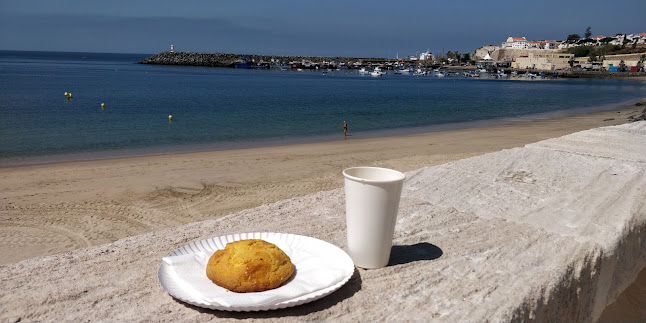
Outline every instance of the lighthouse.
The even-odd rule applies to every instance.
[[[170,46],[170,52],[174,52],[174,46],[172,43]]]

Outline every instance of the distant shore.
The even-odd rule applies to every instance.
[[[224,67],[234,68],[236,62],[243,58],[247,61],[254,62],[254,67],[269,68],[273,64],[280,62],[299,62],[308,61],[313,63],[304,67],[315,68],[320,67],[327,68],[331,66],[335,67],[341,64],[352,67],[376,64],[383,64],[387,67],[401,60],[397,59],[344,57],[310,56],[291,56],[221,53],[172,52],[163,52],[143,59],[138,64],[168,65],[191,66]],[[517,69],[504,68],[505,73],[509,73],[513,70],[522,73],[543,73],[547,75],[566,78],[595,78],[612,79],[635,78],[646,78],[646,72],[609,72],[605,71],[561,70]],[[427,67],[455,70],[473,70],[477,67],[472,65],[466,66],[459,66],[443,65],[412,61],[411,63],[420,63]],[[361,65],[349,65],[357,63]]]

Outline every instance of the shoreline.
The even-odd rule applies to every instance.
[[[406,128],[388,129],[350,133],[347,139],[340,139],[340,135],[322,135],[305,137],[233,142],[152,147],[128,148],[109,150],[79,152],[54,155],[22,156],[0,158],[0,169],[7,168],[56,164],[71,162],[80,162],[171,155],[193,153],[274,147],[305,144],[315,144],[345,140],[373,139],[387,137],[413,135],[496,126],[511,125],[521,122],[529,122],[567,117],[621,109],[625,107],[633,106],[638,102],[646,100],[646,98],[639,98],[600,106],[553,111],[542,113],[495,119],[468,121]]]
[[[370,66],[374,64],[384,65],[388,69],[395,69],[393,65],[402,60],[391,58],[369,58],[347,57],[275,55],[253,54],[182,52],[167,51],[151,55],[136,63],[139,64],[166,65],[183,66],[202,66],[209,67],[240,68],[236,64],[243,64],[245,69],[253,68],[268,69],[277,61],[282,62],[289,62],[288,66],[292,68],[297,67],[303,69],[336,68],[339,63],[348,64],[348,68],[355,67],[354,63],[360,63],[360,66]],[[518,69],[504,68],[508,72],[514,70],[518,71],[550,74],[566,78],[596,78],[615,79],[627,77],[644,77],[646,73],[642,72],[623,72],[558,70],[560,71],[532,69]],[[442,68],[458,70],[476,70],[476,65],[464,66],[448,66],[428,61],[408,61],[409,64],[421,64],[426,68]],[[305,60],[311,62],[305,64]]]
[[[501,125],[386,137],[353,139],[327,142],[229,150],[181,153],[10,167],[1,167],[0,186],[3,194],[0,212],[6,215],[0,219],[0,265],[40,256],[108,243],[126,237],[169,228],[188,223],[221,217],[235,212],[294,197],[342,187],[341,169],[359,165],[384,167],[407,171],[511,148],[592,128],[627,123],[629,117],[641,114],[644,107],[632,105],[613,110],[573,116],[517,122]]]

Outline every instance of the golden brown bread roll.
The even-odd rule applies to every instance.
[[[229,290],[240,293],[251,292],[259,292],[275,288],[279,286],[290,278],[294,271],[294,266],[288,256],[274,244],[258,239],[250,239],[228,243],[224,249],[216,251],[209,259],[206,270],[207,277],[216,284]]]

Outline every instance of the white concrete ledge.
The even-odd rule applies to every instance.
[[[178,247],[194,240],[238,232],[271,231],[310,235],[345,248],[344,198],[342,189],[318,193],[243,211],[227,217],[120,240],[112,244],[46,257],[38,258],[0,267],[0,321],[186,321],[260,319],[301,322],[314,320],[351,321],[415,320],[422,321],[505,321],[535,319],[539,321],[595,321],[606,305],[634,280],[646,263],[646,121],[618,126],[594,129],[517,148],[410,172],[405,184],[390,265],[380,270],[357,270],[350,282],[334,294],[313,303],[279,311],[248,313],[217,312],[188,306],[173,299],[158,284],[156,272],[162,257]]]

